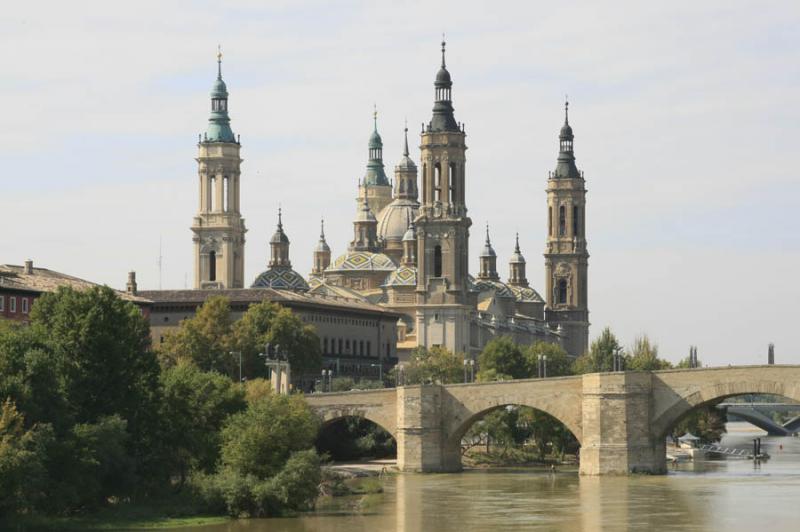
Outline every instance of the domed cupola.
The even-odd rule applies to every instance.
[[[383,145],[381,137],[377,130],[377,110],[375,110],[373,115],[374,121],[374,129],[370,136],[368,144],[368,157],[367,170],[363,182],[368,186],[390,186],[388,178],[385,173],[382,157],[382,151]]]
[[[268,265],[269,269],[261,273],[255,280],[251,286],[253,288],[264,288],[283,289],[301,291],[306,291],[310,288],[303,277],[292,269],[289,257],[289,249],[290,241],[283,228],[281,211],[279,207],[277,229],[270,240],[271,258]]]
[[[368,193],[368,185],[364,185],[364,195],[361,201],[355,218],[353,222],[354,232],[354,238],[350,246],[350,250],[361,251],[368,251],[373,252],[378,251],[377,221],[369,206]]]
[[[565,103],[565,122],[560,131],[559,136],[559,152],[556,169],[552,176],[554,178],[580,178],[581,174],[577,168],[575,161],[574,150],[574,138],[573,131],[568,121],[568,100]]]
[[[313,252],[313,262],[312,275],[321,275],[330,264],[331,260],[331,250],[326,240],[324,230],[324,220],[321,220],[321,229],[320,238]]]
[[[402,244],[402,239],[408,228],[409,220],[415,219],[419,210],[419,203],[417,199],[417,167],[409,156],[407,133],[408,129],[406,126],[403,157],[395,169],[395,198],[378,214],[378,236],[384,245],[384,252],[399,262],[403,253]]]
[[[238,143],[230,126],[230,119],[228,113],[228,94],[226,85],[222,78],[221,71],[221,64],[222,54],[220,50],[217,55],[218,63],[218,75],[213,85],[210,93],[211,101],[211,112],[206,133],[203,138],[203,142],[215,142]]]
[[[519,236],[517,232],[514,251],[509,262],[509,279],[508,284],[512,286],[528,286],[528,282],[526,278],[526,261],[520,250],[519,243]]]
[[[451,76],[446,67],[445,56],[445,49],[446,43],[443,39],[442,44],[442,59],[440,68],[436,75],[435,82],[435,100],[432,118],[428,126],[428,131],[460,131],[459,127],[454,117],[454,110],[452,104],[452,81]]]
[[[499,280],[499,276],[496,269],[496,254],[490,242],[489,229],[488,223],[487,222],[486,231],[486,238],[485,243],[480,255],[480,268],[478,278],[480,280]]]

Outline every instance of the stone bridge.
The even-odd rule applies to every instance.
[[[389,389],[308,395],[306,399],[326,424],[348,416],[363,417],[381,426],[395,437],[397,444],[397,465],[401,471],[437,472],[457,471],[461,469],[461,439],[471,425],[491,411],[510,405],[528,406],[547,413],[559,420],[573,433],[581,445],[580,474],[593,475],[666,472],[665,449],[666,436],[678,421],[696,407],[732,396],[747,394],[774,394],[800,402],[800,366],[770,365],[638,372],[602,373],[565,377],[465,384],[408,386]]]

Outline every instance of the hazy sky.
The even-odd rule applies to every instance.
[[[357,182],[364,172],[375,101],[388,175],[401,156],[403,121],[407,116],[413,145],[422,122],[430,120],[441,33],[446,31],[456,119],[467,124],[467,203],[474,225],[470,248],[473,272],[488,220],[503,277],[517,230],[532,284],[541,291],[546,223],[546,175],[554,168],[565,93],[569,94],[577,160],[586,177],[591,336],[609,325],[626,345],[646,332],[672,361],[685,356],[693,343],[705,364],[754,363],[766,360],[767,342],[775,342],[778,363],[800,363],[800,287],[800,182],[797,177],[800,128],[800,5],[794,1],[726,2],[338,2],[334,10],[325,2],[17,2],[4,7],[0,24],[0,99],[3,103],[0,154],[4,171],[0,180],[0,263],[20,264],[29,257],[38,265],[122,288],[129,270],[136,270],[141,289],[159,288],[159,240],[163,253],[162,287],[179,288],[192,284],[191,220],[196,210],[196,139],[207,123],[217,44],[222,43],[232,125],[242,144],[242,210],[248,226],[245,275],[250,283],[265,266],[278,203],[282,203],[294,268],[306,275],[323,215],[334,256],[344,252],[351,237]]]

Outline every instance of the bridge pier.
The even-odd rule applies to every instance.
[[[653,437],[651,429],[652,395],[652,375],[648,372],[589,374],[583,376],[582,427],[582,442],[580,460],[580,474],[585,475],[624,475],[632,473],[644,473],[659,474],[666,473],[665,442]]]
[[[400,471],[409,472],[453,472],[461,470],[460,447],[453,449],[448,448],[442,424],[442,397],[443,387],[439,385],[423,385],[397,388],[397,466]]]

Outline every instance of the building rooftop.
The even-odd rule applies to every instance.
[[[0,288],[5,289],[42,293],[55,292],[60,286],[70,287],[76,290],[87,290],[101,285],[79,278],[45,268],[35,267],[30,263],[23,266],[5,264],[0,266]],[[122,291],[114,290],[121,299],[137,303],[150,303],[147,299]]]

